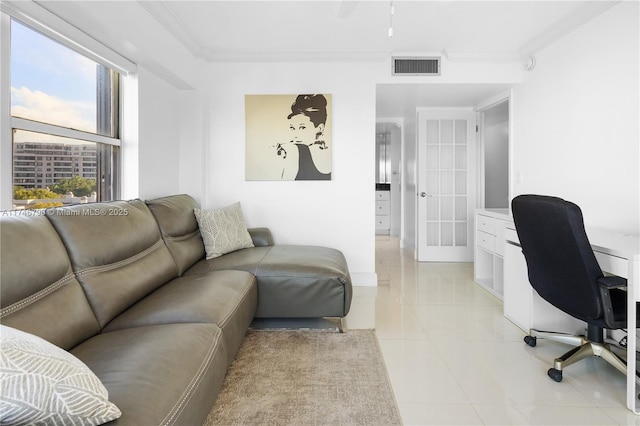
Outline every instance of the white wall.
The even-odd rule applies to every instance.
[[[138,103],[139,111],[138,132],[139,147],[138,158],[139,176],[138,181],[139,197],[148,199],[178,193],[180,189],[180,170],[179,166],[180,146],[180,131],[181,103],[180,91],[141,66],[138,73],[138,86],[139,92]]]
[[[375,161],[376,85],[380,83],[500,83],[520,81],[521,66],[510,63],[504,64],[452,63],[445,60],[446,72],[440,77],[391,77],[389,61],[362,63],[357,62],[243,63],[215,63],[208,65],[203,73],[203,81],[209,85],[207,139],[200,151],[206,159],[203,206],[213,208],[241,201],[248,226],[267,226],[272,229],[277,243],[324,245],[340,249],[346,256],[354,282],[361,285],[375,285]],[[245,181],[244,98],[246,94],[295,94],[300,93],[332,93],[333,121],[333,164],[332,181],[298,182],[267,182]],[[406,162],[404,173],[406,180],[405,229],[402,242],[412,248],[415,243],[415,156],[416,120],[415,113],[405,119],[404,129]]]
[[[341,250],[346,256],[354,283],[362,285],[375,285],[375,200],[374,195],[375,87],[376,77],[368,63],[350,63],[346,66],[334,63],[274,63],[252,64],[240,63],[236,64],[211,64],[205,74],[210,87],[210,127],[206,177],[207,193],[203,205],[211,208],[224,206],[237,201],[241,202],[246,222],[251,227],[266,226],[271,229],[277,244],[300,244],[329,246]],[[248,94],[296,94],[301,93],[324,93],[332,95],[332,162],[332,181],[245,181],[245,126],[244,97]]]
[[[180,92],[179,118],[180,128],[179,151],[179,165],[180,173],[179,192],[191,195],[202,205],[206,191],[206,180],[207,176],[205,172],[210,166],[207,162],[208,158],[206,154],[209,140],[209,121],[208,94],[205,90],[184,90]]]
[[[639,113],[639,39],[637,2],[622,2],[537,54],[537,64],[534,70],[526,75],[523,84],[514,90],[512,194],[536,193],[560,196],[580,205],[587,225],[636,235],[640,233],[640,162],[638,117]]]

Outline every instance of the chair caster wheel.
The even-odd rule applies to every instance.
[[[533,336],[528,335],[524,337],[524,341],[527,345],[531,347],[535,347],[537,343],[537,338]]]
[[[557,382],[561,382],[562,380],[562,371],[554,368],[550,368],[547,373],[550,378]]]

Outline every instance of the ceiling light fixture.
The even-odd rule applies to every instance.
[[[390,0],[390,17],[389,24],[388,35],[390,38],[393,37],[393,17],[395,13],[393,2],[393,0]]]

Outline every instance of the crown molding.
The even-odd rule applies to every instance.
[[[196,37],[188,28],[188,27],[171,7],[167,1],[163,0],[148,1],[138,0],[139,4],[174,37],[183,45],[187,48],[189,52],[197,58],[206,59],[206,49],[203,42]]]
[[[466,62],[470,63],[487,62],[498,62],[502,63],[511,62],[516,62],[520,60],[519,52],[515,51],[509,52],[492,52],[470,51],[460,51],[444,49],[441,52],[442,56],[451,62]]]
[[[307,62],[381,62],[390,58],[391,52],[386,50],[374,51],[355,50],[343,51],[250,51],[224,51],[211,49],[205,50],[204,57],[207,61],[220,63],[229,62]]]

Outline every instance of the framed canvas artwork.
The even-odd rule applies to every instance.
[[[249,181],[306,180],[331,180],[332,163],[331,116],[331,94],[295,94],[293,95],[245,95],[245,102],[245,179]]]

